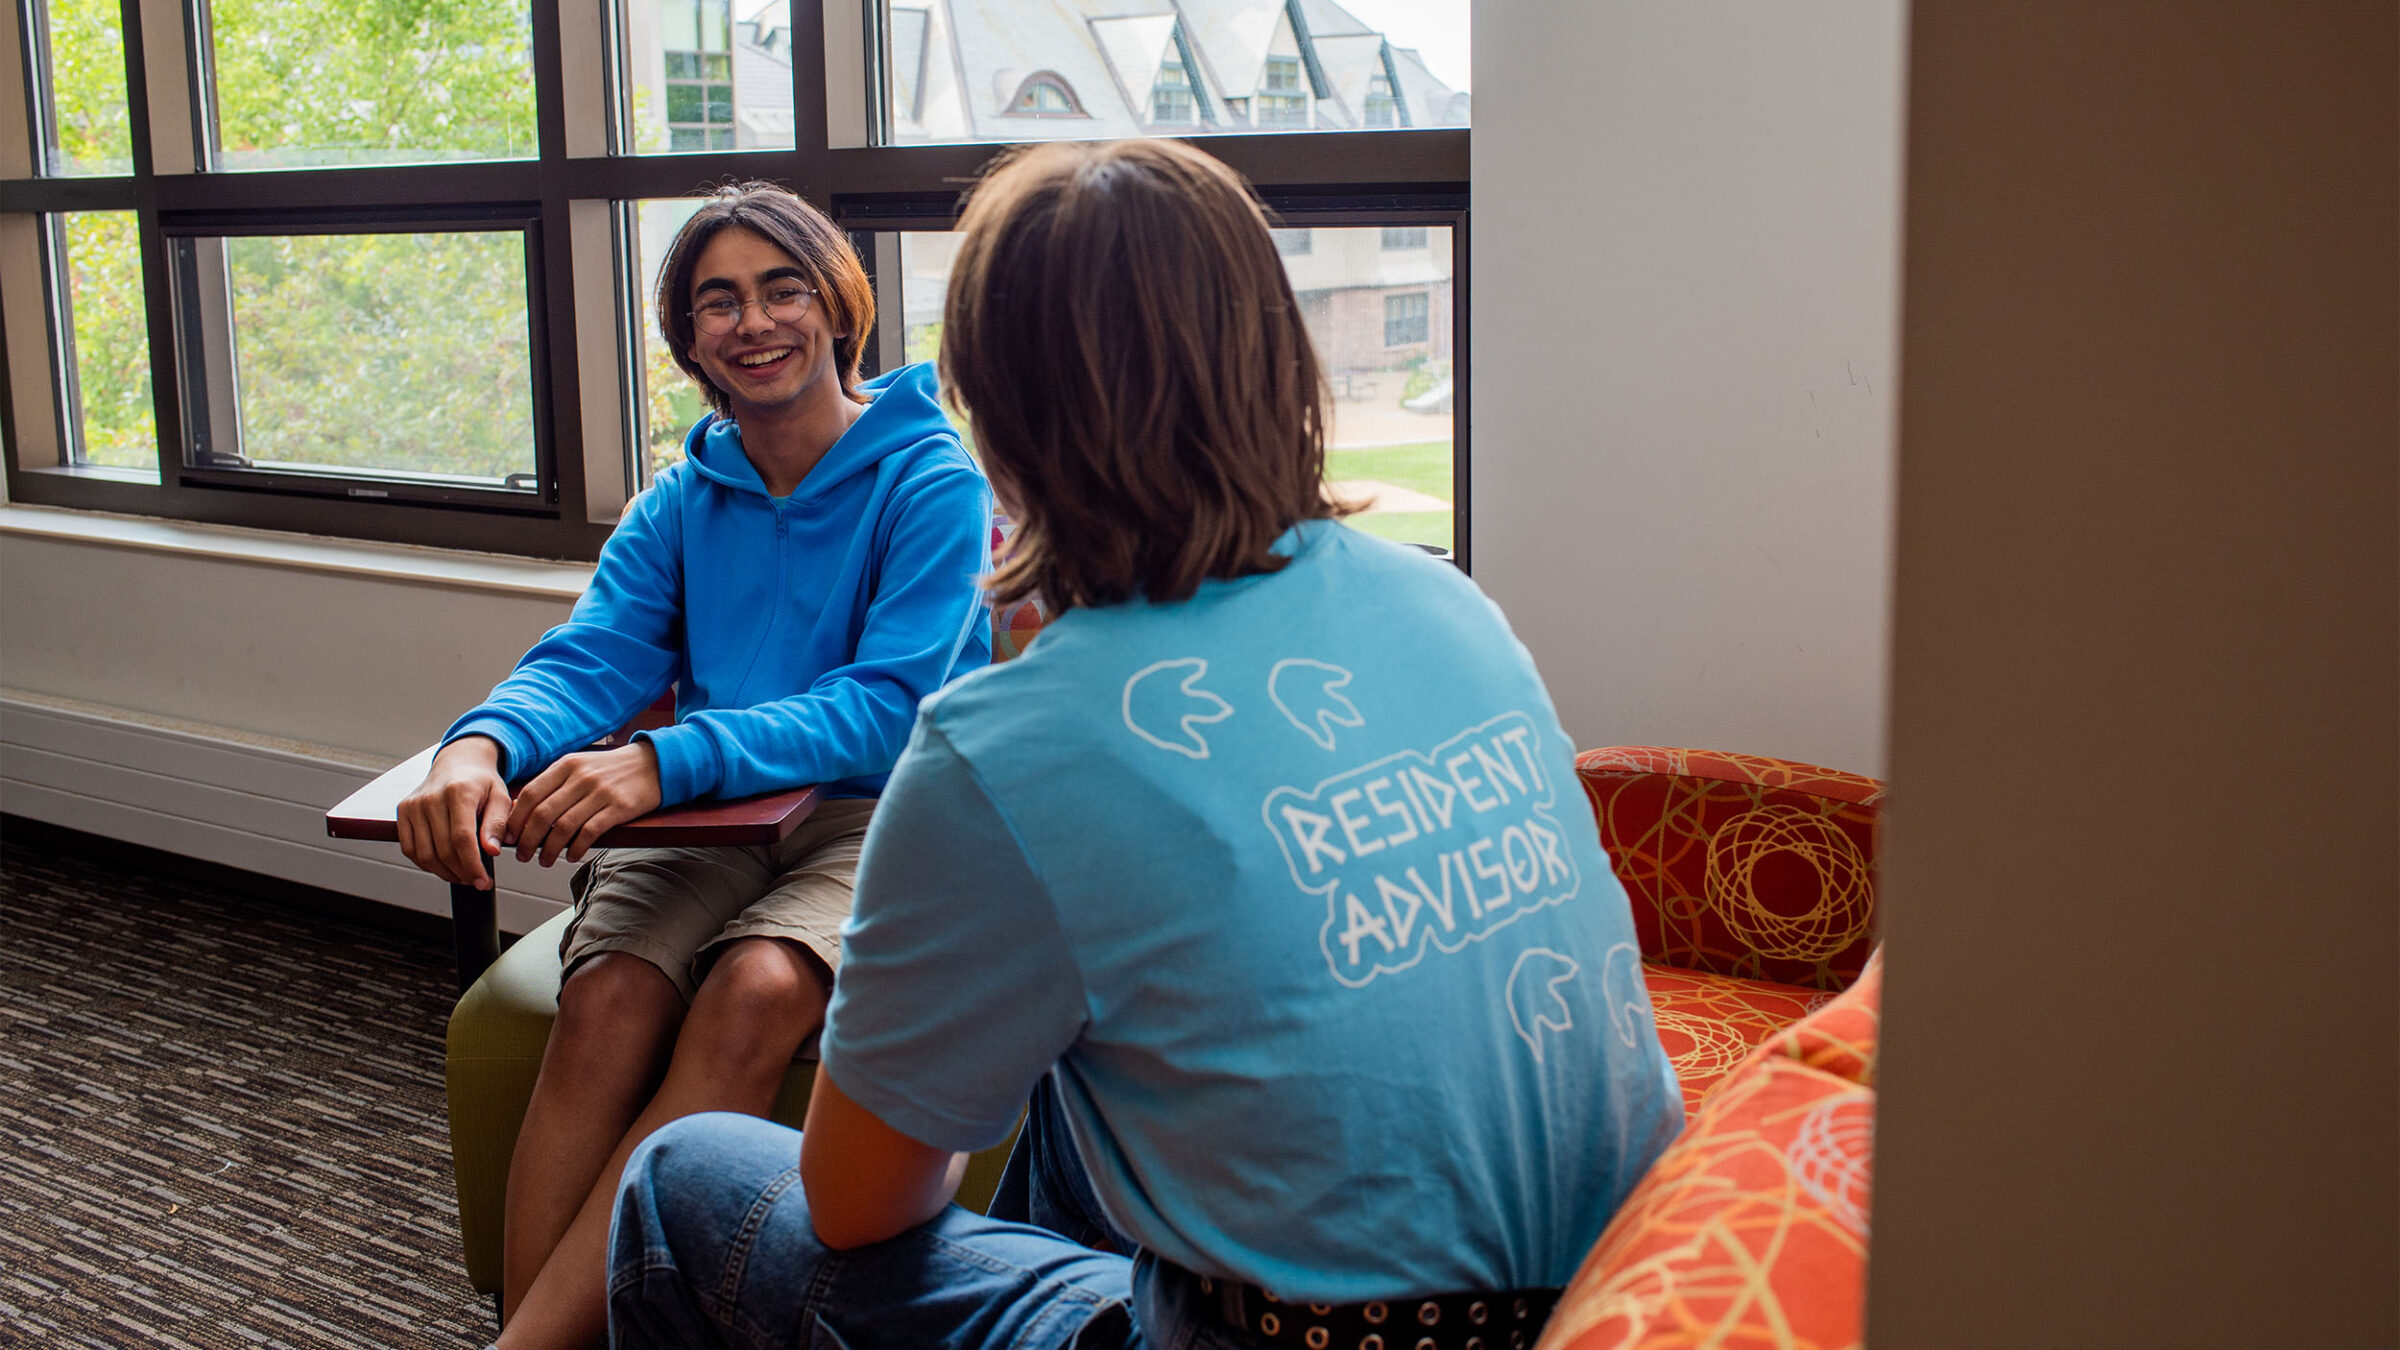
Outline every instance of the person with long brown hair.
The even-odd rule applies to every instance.
[[[1037,594],[1057,615],[1025,654],[929,697],[870,831],[805,1131],[710,1115],[661,1130],[629,1162],[614,1226],[610,1328],[618,1346],[814,1343],[850,1346],[1522,1347],[1630,1187],[1681,1124],[1680,1094],[1654,1031],[1627,905],[1577,787],[1570,744],[1525,651],[1474,585],[1443,562],[1348,529],[1322,489],[1326,386],[1259,205],[1235,173],[1173,141],[1047,146],[1006,159],[971,196],[947,304],[942,366],[1017,534],[991,585],[1000,600]],[[1024,1111],[1024,1127],[990,1216],[951,1206],[962,1154],[1003,1140]]]
[[[413,861],[451,883],[491,886],[484,859],[512,845],[521,860],[585,862],[571,883],[575,913],[562,939],[559,1008],[508,1171],[503,1241],[503,1350],[593,1345],[605,1332],[604,1247],[615,1182],[628,1152],[661,1123],[699,1110],[765,1112],[829,998],[856,862],[885,777],[902,749],[920,697],[989,659],[989,621],[977,585],[988,558],[989,488],[935,401],[930,367],[860,380],[861,338],[874,319],[874,295],[846,237],[823,214],[780,187],[750,182],[701,203],[669,248],[657,291],[659,330],[712,409],[689,430],[683,461],[662,471],[626,510],[569,620],[546,634],[490,696],[451,726],[425,780],[400,806],[402,846]],[[825,799],[789,838],[770,846],[586,851],[616,823],[704,795],[731,797],[821,783]],[[585,751],[673,684],[678,719],[611,749]]]

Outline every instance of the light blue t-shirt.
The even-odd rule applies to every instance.
[[[1572,750],[1528,656],[1493,605],[1449,566],[1330,522],[1308,522],[1284,540],[1294,560],[1279,573],[1205,585],[1188,603],[1071,610],[1016,661],[972,675],[927,699],[868,836],[821,1053],[841,1090],[898,1130],[938,1148],[986,1148],[1007,1134],[1039,1076],[1053,1067],[1077,1145],[1111,1221],[1150,1250],[1193,1271],[1247,1279],[1291,1298],[1343,1302],[1454,1290],[1561,1285],[1683,1118],[1674,1076],[1656,1038],[1629,915],[1573,772]]]

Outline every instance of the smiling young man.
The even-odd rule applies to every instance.
[[[603,850],[576,872],[558,1015],[510,1168],[504,1247],[504,1347],[589,1346],[604,1334],[603,1250],[615,1182],[631,1149],[663,1123],[698,1111],[766,1112],[794,1055],[822,1022],[867,821],[925,695],[990,659],[989,617],[977,582],[987,563],[990,491],[937,405],[931,368],[915,367],[859,384],[860,337],[874,318],[870,285],[842,233],[813,208],[774,186],[749,183],[708,200],[671,244],[657,291],[660,332],[714,408],[687,436],[685,461],[666,470],[631,505],[569,620],[543,637],[486,701],[452,725],[425,781],[401,804],[401,842],[412,861],[447,881],[490,886],[483,858],[513,845],[520,859],[578,861],[607,829],[666,804],[822,783],[826,799],[793,836],[777,847]],[[614,750],[582,751],[673,683],[678,720]]]

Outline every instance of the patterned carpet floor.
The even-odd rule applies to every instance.
[[[489,1307],[466,1286],[455,1225],[442,1076],[443,1029],[452,1000],[448,951],[430,942],[248,899],[237,893],[10,842],[0,847],[0,1345],[73,1347],[477,1347],[491,1332]]]

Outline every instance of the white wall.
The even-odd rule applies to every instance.
[[[0,506],[0,811],[427,912],[447,913],[446,887],[403,863],[395,846],[328,840],[322,822],[326,808],[432,740],[497,681],[533,639],[565,616],[588,568]],[[564,901],[566,868],[502,866],[501,924],[524,932]]]
[[[468,586],[431,577],[379,579],[312,569],[0,532],[0,685],[397,762],[424,746],[484,695],[534,639],[564,616],[572,600]]]
[[[1594,4],[1483,3],[1476,8],[1473,246],[1472,568],[1536,656],[1577,744],[1659,743],[1779,755],[1872,774],[1883,773],[1902,12],[1897,0],[1609,0]]]

